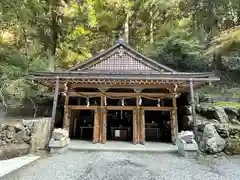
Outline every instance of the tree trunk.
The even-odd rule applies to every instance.
[[[50,71],[55,71],[55,58],[57,46],[58,40],[58,12],[57,14],[58,6],[58,1],[56,0],[52,0],[52,2],[50,6],[51,18],[51,34],[52,36],[50,49],[48,53],[49,63],[49,67]]]
[[[124,39],[125,43],[127,43],[128,45],[129,41],[129,12],[127,12],[126,18],[124,24]]]
[[[153,19],[153,13],[154,12],[150,11],[150,44],[153,44],[154,40],[154,36],[153,33],[154,29],[153,28],[154,24]]]
[[[2,91],[0,91],[0,96],[2,100],[2,102],[5,108],[5,112],[8,112],[8,106],[5,100],[4,93],[3,95]]]
[[[48,67],[49,71],[54,72],[55,70],[55,58],[50,51],[47,51],[47,54],[49,62]]]
[[[29,98],[34,108],[34,113],[33,118],[36,118],[38,108],[37,110],[37,108],[32,98],[30,96]]]
[[[27,39],[26,31],[23,27],[22,30],[24,41],[24,46],[25,52],[24,53],[27,58],[28,55],[28,46],[27,42],[28,44]],[[28,65],[29,67],[29,64]]]
[[[52,25],[51,23],[52,39],[52,45],[51,53],[54,57],[56,53],[57,44],[58,36],[58,30],[57,15],[57,4],[55,0],[52,6],[51,13],[51,17]]]

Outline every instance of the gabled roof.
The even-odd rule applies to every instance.
[[[118,41],[115,45],[101,53],[86,61],[78,64],[74,66],[67,70],[68,71],[85,71],[92,72],[90,71],[115,72],[123,72],[138,71],[139,73],[144,72],[176,72],[176,71],[147,57],[140,53],[135,50],[128,45],[120,41]]]
[[[80,85],[111,85],[138,85],[142,84],[149,85],[159,85],[167,83],[172,85],[177,84],[183,88],[185,88],[192,78],[197,85],[202,84],[207,81],[216,81],[220,80],[214,73],[210,72],[197,72],[193,73],[183,72],[178,72],[147,57],[141,54],[126,44],[118,40],[118,43],[105,51],[82,63],[76,65],[69,69],[65,71],[53,72],[28,72],[31,78],[47,86],[52,83],[53,83],[55,79],[60,79],[60,83],[76,83]]]

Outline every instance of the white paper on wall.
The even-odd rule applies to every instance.
[[[115,137],[120,137],[120,130],[115,130]]]

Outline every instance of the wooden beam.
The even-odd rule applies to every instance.
[[[65,107],[71,110],[94,110],[98,108],[100,106],[90,106],[88,107],[84,105],[69,105]]]
[[[104,96],[121,97],[127,97],[131,96],[134,97],[141,96],[145,97],[143,96],[156,97],[170,97],[173,95],[170,93],[126,93],[128,92],[123,93],[119,92],[121,93],[115,92],[104,92],[106,93],[98,92],[68,92],[67,95],[71,97],[86,96],[98,96],[100,97],[104,95]]]
[[[80,87],[85,88],[105,88],[107,86],[109,88],[125,88],[129,89],[129,87],[134,88],[143,88],[141,89],[148,88],[172,88],[174,87],[173,84],[130,84],[132,85],[126,84],[119,85],[115,84],[117,85],[101,84],[87,84],[71,83],[70,87],[73,88],[82,88]]]
[[[132,110],[136,109],[136,106],[106,106],[106,109],[109,110]]]
[[[52,128],[54,127],[56,114],[57,105],[59,90],[59,77],[56,77],[55,88],[55,90],[53,102],[52,112],[51,123]]]
[[[145,111],[172,111],[173,107],[164,107],[160,106],[162,107],[147,106],[141,106],[141,109]]]
[[[173,110],[173,107],[166,107],[162,106],[160,107],[150,106],[143,106],[139,107],[143,110],[152,111],[169,111]],[[69,108],[71,110],[94,110],[100,107],[98,106],[90,106],[88,107],[84,105],[67,105],[66,108]],[[137,106],[105,106],[105,109],[108,110],[132,110],[137,109]]]

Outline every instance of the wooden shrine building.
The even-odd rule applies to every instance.
[[[137,52],[128,45],[118,40],[117,44],[103,52],[84,62],[76,65],[67,70],[58,72],[33,72],[29,74],[34,80],[34,81],[46,86],[55,88],[55,93],[52,116],[53,123],[55,119],[56,107],[58,102],[57,97],[60,92],[65,95],[65,101],[63,123],[63,127],[69,131],[73,131],[80,127],[74,125],[74,118],[76,125],[76,121],[82,122],[81,116],[81,111],[91,110],[93,113],[93,123],[92,127],[93,131],[92,135],[94,143],[106,143],[108,135],[108,120],[109,112],[114,111],[121,113],[122,117],[122,111],[131,112],[130,123],[127,127],[130,128],[131,139],[134,144],[144,144],[146,140],[146,117],[151,120],[162,122],[161,116],[153,113],[155,112],[162,112],[168,115],[166,117],[170,128],[170,139],[174,143],[178,132],[177,102],[175,101],[182,92],[190,91],[193,98],[193,88],[207,82],[219,80],[212,72],[201,73],[196,73],[178,72],[147,57]],[[78,99],[77,103],[73,103],[74,99]],[[116,120],[110,118],[110,123]],[[147,111],[153,112],[152,113],[146,115]],[[114,126],[121,128],[119,124]],[[77,115],[73,113],[80,112]]]

